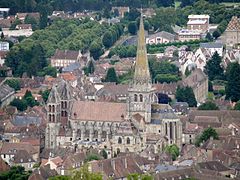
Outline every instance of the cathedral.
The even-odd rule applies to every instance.
[[[75,147],[79,148],[92,146],[99,149],[103,148],[108,151],[109,157],[121,152],[141,152],[149,148],[154,154],[162,151],[166,145],[173,144],[177,144],[180,148],[182,140],[182,124],[180,120],[174,113],[172,108],[167,104],[159,104],[157,96],[153,87],[148,64],[147,52],[146,48],[144,30],[143,18],[141,16],[138,37],[137,55],[136,59],[134,77],[132,81],[129,85],[127,103],[102,102],[94,101],[82,101],[74,98],[74,94],[68,82],[62,81],[57,85],[53,86],[46,105],[48,122],[47,123],[45,139],[45,147],[50,149],[61,147]]]

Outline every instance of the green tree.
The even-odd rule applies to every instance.
[[[188,69],[190,68],[186,68],[185,73],[184,73],[187,78],[191,73],[192,72]]]
[[[47,27],[48,19],[48,14],[46,6],[40,6],[39,10],[40,8],[40,17],[39,28],[41,29],[45,29],[43,28]]]
[[[48,75],[53,77],[57,77],[57,69],[56,68],[51,66],[46,66],[48,67],[44,67],[42,73],[43,76]]]
[[[48,89],[46,90],[45,90],[42,92],[39,93],[41,94],[43,101],[44,99],[45,104],[47,101],[48,97],[50,93],[50,90]]]
[[[166,152],[170,154],[171,154],[173,162],[175,159],[176,161],[176,159],[179,155],[180,154],[178,146],[175,144],[171,145],[167,145],[164,150]]]
[[[190,107],[195,107],[197,106],[197,102],[193,91],[191,87],[177,87],[176,94],[176,98],[178,102],[187,102]]]
[[[26,101],[24,98],[23,100],[17,99],[15,98],[10,104],[11,106],[15,106],[19,111],[25,111],[26,110],[28,106]]]
[[[87,162],[95,160],[99,160],[102,158],[97,154],[90,154],[86,157],[85,162]]]
[[[105,149],[104,148],[101,152],[101,154],[104,158],[105,159],[109,158],[108,157],[108,155]]]
[[[198,110],[219,110],[219,108],[216,104],[211,101],[208,101],[204,103],[198,107]]]
[[[20,81],[17,79],[8,79],[5,81],[6,82],[4,83],[8,85],[16,91],[20,90]]]
[[[99,58],[103,53],[102,45],[101,44],[96,42],[95,40],[90,46],[90,53],[92,57],[96,60],[99,59]]]
[[[95,70],[94,65],[92,60],[90,60],[88,64],[87,70],[88,74],[93,74]]]
[[[24,97],[23,98],[27,103],[28,106],[33,107],[36,105],[38,105],[38,103],[34,98],[31,92],[32,91],[27,90],[25,93]]]
[[[145,174],[131,173],[133,174],[129,174],[127,177],[127,180],[153,180],[153,177],[150,175]]]
[[[32,29],[35,31],[38,27],[38,23],[36,19],[34,17],[27,15],[25,18],[24,23],[27,24],[31,24],[32,25]]]
[[[113,39],[112,35],[113,36],[111,32],[107,31],[103,36],[102,41],[103,45],[107,48],[111,47],[113,45],[113,41],[112,37]]]
[[[89,172],[89,170],[87,169],[89,169],[87,164],[83,165],[80,169],[81,170],[75,171],[74,171],[72,176],[71,179],[72,180],[103,180],[103,178],[101,174],[97,173],[93,173]]]
[[[221,33],[220,34],[219,30],[215,30],[212,35],[216,40],[218,37],[220,37]]]
[[[230,99],[232,101],[236,102],[240,100],[240,65],[236,62],[228,65],[226,72],[226,77],[227,81],[226,88],[226,99]]]
[[[212,35],[208,32],[206,36],[206,38],[208,41],[212,41],[213,39]]]
[[[24,167],[20,166],[12,166],[9,171],[5,172],[0,172],[0,179],[5,180],[3,179],[14,180],[28,180],[29,175],[30,177],[31,171],[25,171]]]
[[[117,84],[118,80],[118,78],[115,70],[112,66],[112,68],[109,68],[107,72],[107,74],[105,78],[105,82],[116,82]]]
[[[71,180],[71,177],[69,176],[64,176],[60,175],[58,176],[50,177],[49,180]]]
[[[212,57],[206,64],[204,71],[208,76],[209,78],[209,80],[223,79],[224,77],[224,73],[223,73],[224,71],[222,67],[221,66],[222,59],[221,58],[217,52],[215,52]]]
[[[200,146],[201,143],[208,140],[211,136],[213,139],[218,139],[218,135],[216,131],[216,130],[211,127],[210,127],[206,129],[205,129],[202,134],[198,137],[197,136],[196,143],[195,141],[196,146]]]
[[[235,104],[234,109],[235,110],[239,110],[240,112],[240,101],[239,101]]]
[[[128,32],[133,35],[135,35],[136,34],[138,29],[137,26],[136,22],[134,21],[135,22],[130,22],[128,25]]]

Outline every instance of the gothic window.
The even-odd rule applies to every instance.
[[[122,144],[122,138],[120,136],[118,139],[118,144]]]
[[[63,108],[64,107],[64,103],[62,101],[61,103],[61,108]]]
[[[140,94],[140,102],[143,102],[143,96],[144,95]]]
[[[49,122],[51,122],[51,115],[49,115]]]
[[[134,94],[134,102],[137,102],[138,100],[137,94]]]
[[[55,122],[55,115],[52,115],[52,121]]]
[[[67,108],[67,102],[64,102],[65,106],[63,107]]]
[[[127,144],[130,144],[130,138],[128,136],[127,140]]]
[[[51,105],[49,105],[49,112],[51,112]]]
[[[53,104],[52,108],[52,112],[55,112],[55,106]]]

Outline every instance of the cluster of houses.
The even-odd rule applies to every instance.
[[[33,170],[29,180],[44,179],[58,175],[68,175],[82,167],[91,155],[97,155],[101,160],[90,161],[88,169],[92,172],[98,172],[102,174],[104,179],[126,179],[128,174],[137,173],[141,174],[148,173],[153,174],[154,179],[183,179],[193,177],[203,180],[208,179],[224,180],[231,178],[240,179],[240,161],[239,157],[240,141],[240,112],[222,108],[217,111],[204,111],[190,108],[186,102],[176,102],[171,105],[151,104],[150,113],[154,117],[147,122],[147,117],[137,113],[132,116],[134,124],[138,129],[133,129],[133,123],[123,118],[131,116],[124,114],[131,109],[138,112],[142,103],[149,97],[140,94],[138,98],[138,93],[144,91],[140,88],[131,96],[131,84],[119,84],[102,82],[109,68],[114,67],[118,75],[126,74],[136,66],[140,67],[144,62],[147,70],[147,56],[134,58],[121,58],[114,56],[109,59],[105,58],[95,62],[90,56],[89,52],[82,55],[81,51],[61,50],[57,49],[50,59],[51,66],[55,67],[61,71],[56,78],[50,77],[16,78],[20,81],[21,89],[16,92],[4,82],[10,77],[0,81],[0,172],[8,170],[10,166],[21,165],[27,170]],[[240,51],[236,49],[225,49],[223,43],[218,42],[212,43],[201,43],[199,48],[195,52],[189,51],[187,46],[180,47],[170,46],[157,59],[167,58],[174,59],[177,51],[177,59],[172,62],[176,64],[184,75],[186,70],[192,71],[188,77],[183,77],[182,81],[174,83],[152,84],[148,81],[152,89],[146,93],[151,95],[149,101],[158,101],[155,95],[163,94],[175,100],[177,86],[188,86],[192,88],[198,104],[206,101],[208,94],[208,78],[203,71],[207,62],[216,51],[223,59],[222,64],[225,68],[230,62],[240,62]],[[200,39],[209,29],[209,15],[190,15],[187,28],[179,31],[176,36],[164,31],[146,37],[146,44],[153,44]],[[0,25],[3,29],[4,36],[18,36],[22,29],[27,37],[31,31],[31,25],[25,24],[18,25],[14,31],[4,29],[10,27],[12,22],[17,18],[24,23],[26,16],[30,16],[39,19],[39,13],[19,13],[15,16],[6,16],[8,9],[0,8]],[[27,90],[31,91],[35,100],[41,105],[29,108],[24,112],[18,112],[15,108],[7,105],[15,98],[22,99]],[[238,38],[239,18],[233,17],[223,37],[227,37],[225,44],[231,45],[239,43]],[[194,144],[197,138],[208,126],[216,129],[220,139],[210,139],[196,147]],[[55,10],[50,18],[77,18],[89,16],[89,12],[70,14]],[[164,151],[164,145],[173,143],[180,144],[180,155],[175,159],[168,153]],[[147,126],[150,131],[157,131],[158,136],[149,134],[140,140],[138,138],[139,133],[143,133],[142,126]],[[118,11],[119,16],[123,17],[130,9],[126,7],[113,7],[112,11]],[[87,77],[84,73],[83,68],[88,66],[92,60],[95,71]],[[9,49],[9,42],[0,42],[0,55],[6,53]],[[52,89],[48,101],[44,102],[40,92]],[[130,152],[139,146],[147,148],[138,153]],[[155,15],[151,8],[143,12],[145,16]],[[105,128],[101,133],[94,131],[101,126]],[[82,143],[80,148],[73,145],[73,137],[76,143]],[[136,72],[133,80],[137,80],[142,76]],[[0,65],[3,65],[5,56],[0,56]],[[70,129],[71,123],[73,123],[79,129]],[[130,102],[136,106],[123,108]],[[88,110],[96,111],[100,114],[93,113],[89,114]],[[63,123],[58,126],[58,117]],[[106,141],[106,146],[102,146],[101,141]],[[146,70],[146,80],[150,76]],[[140,36],[139,41],[145,45]],[[82,121],[74,122],[78,118]],[[107,158],[103,154],[103,150],[105,151]],[[86,122],[81,119],[79,117],[85,118]],[[57,137],[56,142],[51,141]],[[71,115],[72,121],[68,121]],[[117,145],[111,148],[113,143]],[[89,135],[84,137],[84,133]],[[59,148],[49,148],[55,146]],[[117,154],[112,153],[116,150]]]

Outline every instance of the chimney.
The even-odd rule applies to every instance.
[[[115,164],[115,160],[113,159],[111,159],[111,165],[114,171],[116,170]]]
[[[124,168],[127,169],[128,168],[127,163],[127,158],[124,158]]]

